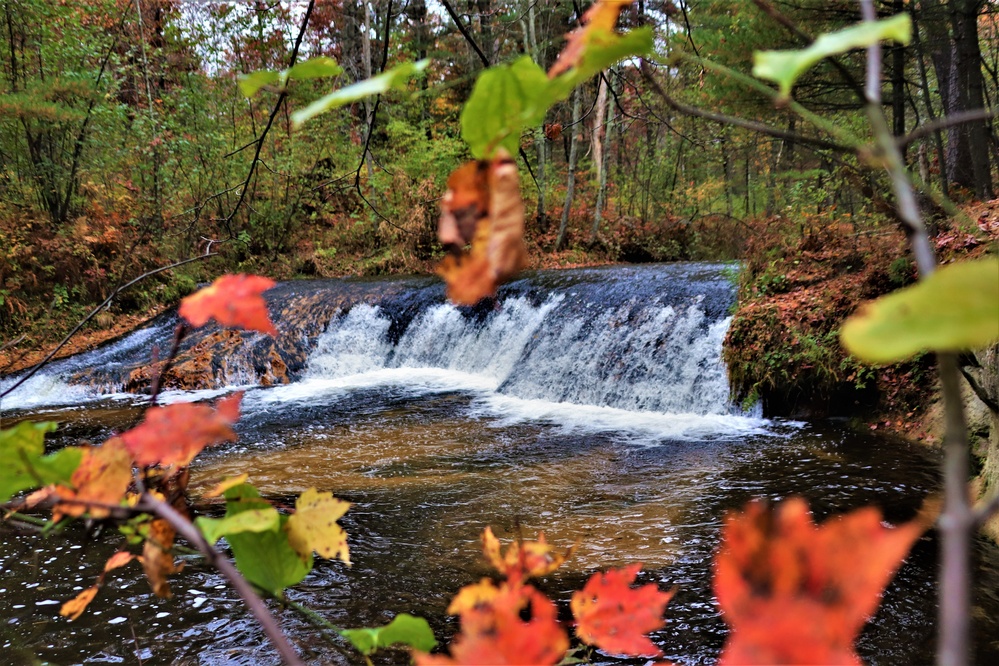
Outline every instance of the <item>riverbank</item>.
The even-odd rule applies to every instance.
[[[841,323],[862,303],[913,283],[917,277],[901,228],[884,225],[869,229],[853,223],[799,223],[800,234],[789,234],[787,222],[775,219],[755,222],[740,275],[739,304],[725,343],[725,359],[729,368],[733,394],[746,403],[760,401],[767,416],[851,418],[858,427],[895,433],[931,445],[938,445],[942,434],[933,359],[928,353],[904,363],[876,368],[859,362],[844,351],[837,340]],[[932,240],[941,263],[976,258],[994,251],[999,240],[999,200],[967,206],[962,219],[936,223]],[[973,444],[984,454],[989,434],[988,411],[970,389],[966,391]],[[968,355],[966,371],[975,376],[983,372],[980,353],[978,359]]]

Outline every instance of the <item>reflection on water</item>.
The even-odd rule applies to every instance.
[[[672,662],[705,663],[715,660],[726,635],[710,593],[710,564],[723,514],[757,495],[777,500],[796,493],[809,499],[818,519],[868,503],[880,504],[891,522],[910,519],[925,493],[936,487],[934,456],[903,443],[814,426],[772,426],[772,433],[703,441],[639,441],[597,429],[585,435],[545,423],[514,423],[476,414],[474,392],[443,392],[415,395],[386,387],[356,392],[333,408],[290,402],[280,410],[247,413],[240,443],[211,452],[194,470],[195,492],[222,477],[248,471],[253,482],[281,505],[309,486],[332,491],[355,504],[345,518],[354,567],[323,561],[290,595],[339,626],[377,625],[404,611],[428,617],[439,637],[448,638],[457,628],[444,610],[457,588],[490,573],[479,554],[479,533],[488,524],[504,539],[544,530],[550,541],[564,546],[579,541],[575,557],[540,586],[566,607],[569,596],[594,569],[638,561],[645,565],[641,580],[679,589],[668,609],[668,626],[653,636]],[[193,559],[175,582],[175,600],[155,600],[136,567],[115,572],[87,615],[72,624],[58,617],[58,604],[92,582],[117,541],[112,535],[87,540],[76,527],[68,539],[15,536],[4,531],[0,552],[0,643],[14,661],[35,655],[55,663],[121,663],[180,664],[276,663],[276,655],[222,579]],[[859,644],[863,658],[870,663],[923,663],[933,659],[935,540],[929,536],[918,543]],[[999,565],[992,547],[981,547],[977,661],[999,659],[999,649],[992,640],[999,603],[992,592]],[[312,663],[351,663],[336,648],[314,638],[314,630],[290,611],[279,611],[282,622]],[[88,415],[71,428],[95,430],[97,420],[128,421],[134,414],[121,408]],[[383,661],[405,663],[404,653],[387,653]]]

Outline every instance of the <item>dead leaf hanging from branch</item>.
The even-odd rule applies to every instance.
[[[497,287],[526,266],[526,247],[524,243],[524,208],[520,193],[519,180],[514,160],[504,149],[498,149],[493,159],[467,163],[453,172],[448,181],[448,189],[442,200],[442,211],[438,229],[439,240],[450,253],[440,264],[437,271],[447,282],[449,299],[460,305],[473,305],[483,298],[495,295]],[[470,243],[470,249],[464,249]]]

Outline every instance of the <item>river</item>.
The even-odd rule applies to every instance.
[[[232,353],[212,365],[213,384],[199,391],[167,391],[166,402],[214,397],[239,387],[246,390],[238,442],[207,451],[192,467],[194,493],[224,475],[248,472],[252,483],[280,505],[313,486],[354,503],[344,520],[354,566],[322,561],[289,595],[340,627],[380,625],[401,611],[427,617],[439,638],[448,640],[457,626],[444,610],[458,588],[489,574],[479,549],[479,534],[489,524],[502,540],[543,531],[554,544],[580,543],[568,564],[539,584],[566,610],[569,596],[596,569],[637,561],[645,565],[639,580],[678,590],[667,610],[668,624],[652,638],[675,664],[712,663],[727,633],[710,592],[711,561],[724,515],[754,497],[804,496],[819,520],[867,504],[879,505],[890,523],[911,519],[925,496],[938,488],[937,453],[894,439],[852,431],[842,423],[777,421],[731,404],[720,351],[734,297],[730,267],[710,263],[541,272],[504,287],[497,302],[460,310],[444,303],[442,286],[426,278],[285,283],[268,294],[281,337],[302,356],[286,355],[288,384],[261,386],[260,336],[246,336],[246,355]],[[92,582],[120,540],[112,533],[86,536],[79,527],[45,538],[0,530],[0,644],[12,663],[241,664],[277,663],[277,656],[222,578],[193,559],[175,579],[173,600],[154,599],[136,568],[115,571],[85,616],[71,624],[58,616],[59,604]],[[2,404],[4,427],[23,418],[60,421],[52,445],[105,438],[139,419],[142,398],[123,392],[135,368],[148,361],[153,344],[165,349],[176,320],[169,314],[112,345],[51,365]],[[917,543],[860,639],[858,651],[867,663],[908,664],[933,661],[938,541],[932,532]],[[976,661],[998,662],[999,562],[994,546],[976,543]],[[321,640],[300,615],[278,610],[283,625],[311,663],[356,663],[360,660]],[[389,651],[375,661],[406,663],[405,653]]]

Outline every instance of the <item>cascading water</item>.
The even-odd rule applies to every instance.
[[[302,336],[292,322],[276,316],[282,339],[299,337],[309,349],[303,368],[291,377],[293,385],[256,398],[265,402],[317,400],[332,390],[381,382],[437,390],[476,389],[478,407],[511,418],[533,418],[577,426],[584,421],[619,428],[625,420],[650,426],[665,436],[689,436],[697,430],[741,431],[758,421],[730,404],[724,365],[719,357],[734,291],[720,265],[680,264],[656,267],[577,270],[536,274],[506,286],[496,301],[473,308],[457,308],[443,301],[440,285],[423,283],[406,290],[360,289],[353,299],[335,310],[320,335]],[[165,349],[175,318],[167,317],[109,347],[51,366],[6,399],[4,410],[114,395],[118,398],[154,343]],[[238,349],[215,366],[213,389],[256,383]],[[313,287],[321,292],[336,289],[336,283],[282,285],[299,297]],[[187,350],[205,345],[196,338],[187,342]]]

